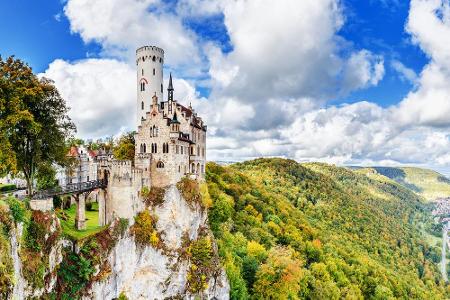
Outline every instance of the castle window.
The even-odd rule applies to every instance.
[[[143,149],[143,153],[146,153],[146,144],[144,144]]]
[[[153,68],[153,73],[154,77],[156,73],[155,71],[155,68]]]
[[[144,74],[144,70],[142,68],[142,77]]]
[[[181,146],[181,154],[183,154],[183,148],[185,147]]]
[[[156,57],[154,55],[152,60],[155,62],[156,61]]]
[[[161,93],[163,93],[163,84],[161,84]]]
[[[141,109],[144,110],[144,102],[142,100],[141,105]]]
[[[157,164],[157,168],[164,168],[164,163],[161,161],[160,160]]]

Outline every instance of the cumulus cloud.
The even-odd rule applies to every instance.
[[[56,60],[50,64],[48,69],[41,75],[52,79],[71,109],[69,115],[77,126],[79,136],[85,138],[96,138],[115,134],[124,128],[133,129],[136,112],[136,105],[135,80],[136,74],[134,69],[127,64],[110,59],[87,59],[71,63],[61,60]]]
[[[104,54],[126,60],[134,61],[134,52],[137,47],[150,44],[162,47],[165,51],[165,60],[166,64],[186,69],[194,74],[200,72],[194,67],[201,63],[199,52],[196,42],[196,35],[185,27],[182,23],[182,19],[167,11],[163,2],[159,0],[69,0],[66,5],[64,11],[70,22],[71,31],[80,35],[86,43],[94,41],[102,45]]]
[[[267,0],[180,0],[175,3],[156,0],[68,0],[64,12],[70,22],[72,33],[80,35],[86,43],[97,42],[102,48],[101,58],[69,62],[55,60],[44,75],[53,79],[72,108],[71,115],[77,124],[81,137],[94,137],[113,134],[133,127],[135,111],[135,82],[134,49],[143,44],[157,44],[166,50],[166,62],[174,74],[175,97],[185,104],[191,103],[208,124],[208,158],[214,160],[238,160],[264,156],[286,156],[302,161],[318,160],[341,164],[381,164],[418,163],[430,165],[450,165],[449,149],[450,77],[450,13],[448,0],[412,0],[406,28],[413,42],[425,52],[431,60],[419,75],[397,60],[390,64],[404,79],[413,83],[413,90],[397,105],[385,108],[367,101],[337,106],[327,106],[327,101],[347,95],[353,91],[378,85],[385,75],[384,57],[365,49],[357,49],[338,34],[346,19],[339,0],[300,1],[296,0],[273,1]],[[205,40],[186,27],[185,18],[199,18],[216,15],[223,16],[232,49],[226,53],[213,41]],[[207,100],[195,89],[199,85],[210,88],[211,92]]]
[[[430,62],[422,71],[418,80],[418,85],[417,90],[413,91],[404,99],[395,112],[400,119],[403,126],[418,125],[422,125],[446,127],[450,126],[450,90],[450,4],[448,0],[412,0],[408,20],[406,27],[407,31],[411,34],[413,42],[417,44],[430,58]]]

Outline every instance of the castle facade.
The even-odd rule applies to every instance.
[[[207,126],[191,106],[185,106],[174,99],[174,91],[171,73],[168,82],[166,98],[164,101],[163,69],[164,61],[164,50],[154,46],[144,46],[136,50],[137,118],[137,131],[135,135],[135,156],[134,161],[119,161],[114,159],[98,160],[99,166],[99,177],[108,180],[107,195],[100,197],[99,208],[105,215],[104,221],[105,225],[115,217],[132,218],[136,213],[143,209],[143,203],[140,193],[144,186],[149,187],[155,186],[162,187],[177,183],[180,179],[186,176],[192,179],[204,180],[206,159],[206,138]]]
[[[161,48],[150,46],[144,46],[136,50],[137,82],[137,132],[135,137],[136,145],[135,167],[144,170],[149,163],[150,179],[152,184],[160,186],[176,183],[184,176],[188,176],[198,179],[204,179],[206,156],[206,137],[207,127],[191,106],[184,106],[174,99],[174,91],[171,73],[168,84],[166,100],[163,100],[163,74],[164,52]]]

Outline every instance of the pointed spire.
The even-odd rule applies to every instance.
[[[170,72],[170,74],[168,88],[168,100],[169,102],[173,101],[173,91],[174,91],[172,83],[172,77]]]
[[[168,91],[173,91],[174,89],[173,88],[172,81],[172,77],[170,72],[169,82],[168,87]]]

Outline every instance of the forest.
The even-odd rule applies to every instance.
[[[431,209],[424,199],[398,183],[381,175],[367,176],[361,172],[319,163],[300,164],[292,160],[278,159],[259,159],[227,166],[208,163],[206,180],[212,203],[209,213],[209,222],[218,244],[219,252],[231,284],[231,299],[442,299],[450,297],[450,290],[441,279],[437,264],[440,259],[440,248],[427,244],[425,228],[432,228]]]

